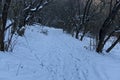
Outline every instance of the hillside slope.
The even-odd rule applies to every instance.
[[[86,48],[88,45],[89,39],[87,39],[82,42],[79,41],[75,39],[69,35],[62,32],[63,31],[59,29],[47,28],[48,27],[42,28],[47,31],[48,31],[48,34],[45,34],[41,33],[41,27],[36,25],[35,26],[31,26],[27,29],[24,37],[19,37],[16,45],[13,52],[11,53],[4,53],[0,52],[0,80],[120,80],[120,75],[119,77],[120,71],[120,57],[118,53],[120,52],[120,48],[119,45],[108,55],[100,55],[92,51],[87,50]]]

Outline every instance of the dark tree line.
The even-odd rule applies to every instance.
[[[82,41],[84,37],[85,36],[89,36],[95,39],[96,39],[96,52],[101,53],[102,53],[104,47],[106,42],[113,36],[115,36],[120,34],[119,32],[118,32],[120,28],[119,27],[120,23],[119,16],[119,5],[120,1],[118,0],[73,0],[68,0],[64,1],[64,0],[61,1],[55,0],[54,4],[52,4],[48,6],[42,11],[43,15],[41,15],[41,22],[44,18],[44,14],[46,18],[46,16],[50,19],[45,19],[42,23],[49,26],[54,26],[60,28],[61,28],[68,33],[72,34],[73,37],[74,35],[76,39],[80,39]],[[119,35],[117,38],[117,39],[114,44],[111,45],[110,48],[109,48],[105,51],[108,52],[119,42]],[[48,15],[52,14],[55,16],[50,16]]]
[[[13,47],[12,39],[14,35],[23,36],[25,31],[25,25],[30,25],[35,24],[33,23],[38,21],[36,21],[38,18],[37,13],[41,11],[42,8],[43,10],[44,6],[46,6],[49,2],[51,0],[0,0],[0,5],[1,3],[0,8],[0,51],[12,51]],[[6,24],[9,19],[11,21],[11,25],[10,23],[7,27]]]
[[[24,36],[25,28],[26,30],[26,25],[30,25],[34,24],[39,23],[43,25],[51,26],[57,28],[62,28],[64,33],[65,32],[71,34],[72,36],[81,41],[84,40],[84,36],[88,36],[91,38],[95,39],[95,44],[96,52],[101,53],[102,53],[104,47],[108,40],[113,36],[115,37],[116,35],[116,40],[106,51],[106,52],[110,52],[113,48],[120,40],[120,11],[119,13],[120,5],[120,0],[0,0],[0,50],[3,51],[10,51],[13,47],[12,39],[15,34],[16,34],[19,36]],[[7,27],[6,25],[6,21],[9,20],[12,22]],[[7,41],[5,38],[6,34],[7,36]],[[7,35],[6,32],[9,32]]]

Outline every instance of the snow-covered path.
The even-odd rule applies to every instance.
[[[36,26],[33,26],[36,28],[28,28],[26,32],[25,37],[20,37],[13,53],[0,54],[0,64],[1,62],[0,71],[0,80],[120,80],[120,75],[119,77],[120,71],[120,56],[106,55],[99,55],[94,52],[85,49],[87,48],[83,47],[88,45],[87,42],[89,41],[86,41],[82,43],[79,41],[73,38],[69,35],[65,34],[63,34],[62,30],[50,28],[44,28],[48,30],[48,35],[47,35],[40,33],[41,31],[40,27]]]

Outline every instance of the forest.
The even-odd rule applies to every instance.
[[[120,0],[0,0],[0,80],[120,80]]]
[[[98,53],[102,53],[103,50],[106,43],[112,37],[114,37],[114,42],[112,42],[110,47],[107,50],[106,48],[106,52],[110,52],[115,46],[117,44],[120,42],[120,0],[0,0],[0,51],[12,51],[14,45],[12,42],[14,35],[23,36],[24,36],[26,25],[32,25],[36,24],[45,25],[51,27],[63,29],[63,32],[67,33],[71,35],[75,38],[79,40],[79,41],[83,41],[85,36],[89,37],[94,40],[91,44],[92,48]],[[11,22],[11,24],[7,25],[6,25],[8,20],[12,21]]]

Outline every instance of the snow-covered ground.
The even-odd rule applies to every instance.
[[[41,33],[41,29],[42,27],[35,25],[36,26],[31,26],[27,29],[24,37],[19,37],[16,45],[13,52],[6,53],[0,52],[0,80],[120,80],[120,53],[119,55],[120,49],[119,44],[112,50],[110,54],[100,55],[93,51],[91,51],[87,48],[89,44],[89,39],[87,39],[82,42],[79,41],[69,35],[64,33],[61,29],[47,28],[48,27],[42,28],[49,34],[45,34]]]

